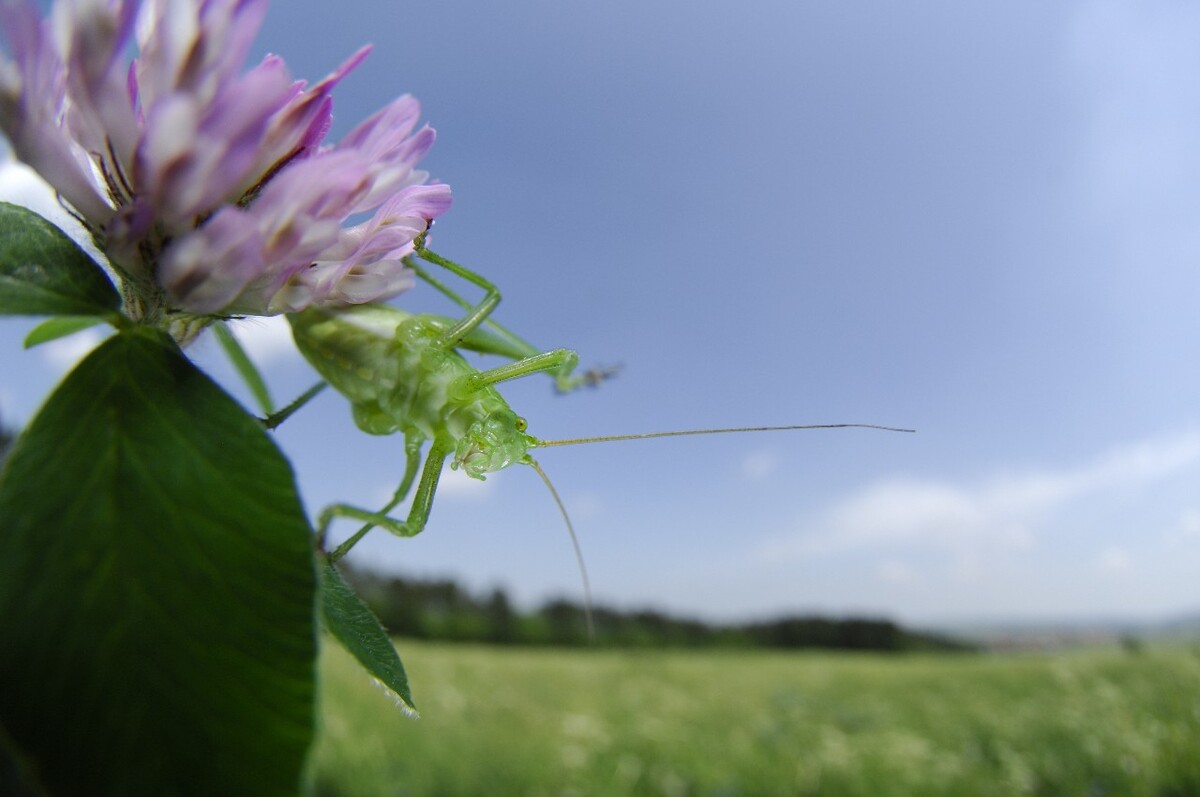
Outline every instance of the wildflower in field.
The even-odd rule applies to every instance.
[[[49,19],[41,19],[32,0],[0,0],[0,23],[12,57],[0,56],[0,124],[16,156],[40,173],[84,223],[122,281],[127,313],[153,321],[174,315],[243,314],[272,315],[326,303],[362,303],[392,296],[413,283],[402,259],[413,250],[413,239],[450,206],[450,190],[415,168],[435,140],[429,126],[416,129],[420,105],[404,95],[357,126],[335,146],[321,145],[331,123],[331,89],[361,62],[370,48],[363,48],[315,86],[293,80],[283,60],[272,54],[248,71],[241,70],[266,11],[267,0],[55,0]],[[134,43],[138,58],[125,58]]]

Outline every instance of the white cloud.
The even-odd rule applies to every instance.
[[[761,449],[744,456],[741,465],[742,476],[749,481],[759,481],[767,478],[776,472],[780,463],[780,457],[775,452],[765,449]]]
[[[40,345],[35,349],[50,366],[60,371],[65,371],[71,368],[108,336],[111,329],[105,325],[86,329],[69,336]]]
[[[882,581],[895,585],[905,585],[917,582],[919,578],[917,571],[907,563],[893,558],[879,563],[877,567],[877,574]]]
[[[1168,549],[1184,547],[1194,549],[1200,541],[1200,508],[1191,507],[1184,510],[1180,515],[1173,528],[1169,529],[1165,537],[1165,544]]]
[[[1200,537],[1200,509],[1192,508],[1184,513],[1180,520],[1180,530],[1182,534],[1191,537]]]
[[[12,421],[11,417],[5,419],[4,412],[4,408],[12,406],[16,404],[16,395],[8,385],[0,385],[0,424],[5,424]]]
[[[290,326],[283,316],[247,318],[232,322],[231,328],[239,342],[256,365],[262,367],[281,361],[298,360],[301,356],[295,347]]]
[[[1106,546],[1097,556],[1094,563],[1094,567],[1101,575],[1117,575],[1129,572],[1133,566],[1132,556],[1124,548],[1117,546]]]
[[[814,520],[805,522],[801,531],[766,542],[757,553],[766,560],[782,557],[804,558],[846,551],[921,547],[948,550],[959,555],[958,567],[966,567],[990,551],[1020,551],[1034,547],[1048,515],[1075,500],[1098,493],[1151,483],[1200,462],[1200,430],[1119,447],[1077,467],[998,474],[973,484],[910,478],[891,478],[869,487],[835,505]]]
[[[486,482],[469,477],[460,469],[452,469],[447,461],[440,475],[436,494],[435,502],[445,500],[459,500],[476,501],[486,499],[495,489],[496,474],[490,474]],[[374,497],[370,502],[372,506],[381,506],[390,501],[403,475],[403,467],[398,467],[394,474],[394,482],[382,482],[372,490]],[[415,481],[409,494],[399,508],[393,511],[393,516],[403,517],[407,515],[407,508],[416,489]],[[398,435],[395,439],[400,442]]]
[[[83,226],[61,206],[53,189],[34,171],[25,165],[11,158],[11,153],[0,154],[0,201],[5,201],[31,209],[57,226],[76,242],[95,259],[102,263],[106,262],[96,249]]]
[[[443,468],[438,484],[437,498],[460,498],[474,500],[481,500],[489,495],[495,482],[495,476],[491,475],[486,481],[470,478],[462,469],[453,469],[447,466]]]
[[[573,521],[577,523],[584,521],[594,520],[603,516],[606,504],[599,494],[591,491],[584,491],[563,499]]]

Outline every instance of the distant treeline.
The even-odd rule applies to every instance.
[[[731,625],[715,625],[649,610],[624,612],[598,606],[593,608],[595,637],[589,640],[584,607],[566,600],[551,600],[530,614],[517,611],[502,588],[476,597],[452,580],[419,580],[352,569],[342,571],[392,635],[442,641],[482,642],[507,645],[653,647],[756,648],[796,649],[805,648],[875,651],[966,651],[973,646],[950,638],[907,630],[886,619],[865,618],[787,617],[771,621]]]

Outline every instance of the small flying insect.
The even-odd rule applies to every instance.
[[[390,502],[377,512],[337,503],[323,510],[318,521],[318,545],[322,547],[329,526],[336,517],[355,519],[367,524],[327,555],[331,562],[341,558],[376,525],[402,537],[412,537],[425,529],[445,458],[452,457],[452,466],[477,479],[516,463],[532,467],[546,485],[565,520],[582,578],[590,632],[590,589],[578,540],[563,502],[544,471],[529,453],[533,449],[584,443],[688,435],[855,427],[896,431],[913,431],[871,424],[828,424],[679,431],[546,441],[527,433],[527,421],[512,410],[496,388],[499,383],[537,373],[548,373],[561,393],[600,383],[615,374],[615,368],[592,369],[576,376],[577,354],[569,349],[539,350],[489,318],[501,298],[496,286],[481,276],[425,248],[422,235],[407,262],[419,276],[468,312],[459,320],[431,314],[412,314],[390,305],[372,304],[335,309],[313,308],[288,316],[299,351],[329,384],[349,400],[356,426],[374,435],[404,434],[406,459],[404,475]],[[416,258],[446,270],[486,291],[482,300],[472,306],[431,274]],[[478,370],[460,354],[461,350],[497,355],[512,361],[489,370]],[[406,498],[415,480],[418,486],[406,519],[400,520],[387,514]],[[430,443],[422,468],[421,449]]]

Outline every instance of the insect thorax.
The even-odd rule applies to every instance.
[[[446,318],[410,314],[390,306],[366,305],[337,311],[311,309],[291,317],[294,337],[302,354],[332,386],[350,400],[356,424],[367,433],[419,432],[423,437],[443,439],[455,445],[455,462],[476,478],[522,459],[534,439],[524,433],[524,423],[491,386],[464,393],[463,383],[478,372],[456,350],[442,346],[437,340],[447,327]]]

